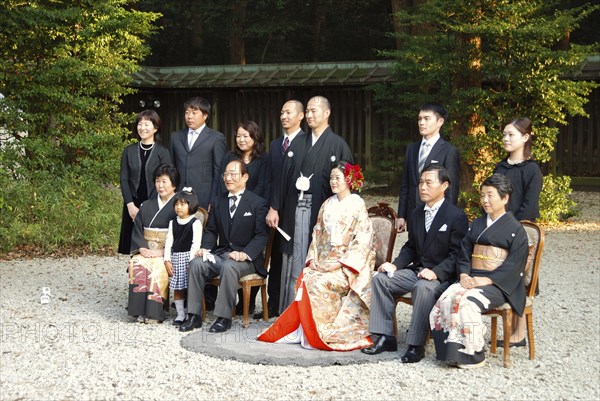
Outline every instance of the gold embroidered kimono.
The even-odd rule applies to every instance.
[[[302,342],[310,347],[326,350],[347,351],[370,346],[368,327],[369,311],[371,296],[371,280],[375,262],[372,227],[364,202],[358,195],[352,194],[339,201],[336,195],[326,200],[320,209],[307,256],[306,266],[312,262],[321,268],[316,271],[307,266],[298,279],[296,299],[270,327],[258,339],[262,341],[275,342],[295,332],[300,326],[303,337]],[[343,267],[328,270],[335,261],[341,263]]]

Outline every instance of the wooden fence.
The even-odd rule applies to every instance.
[[[553,165],[554,169],[558,174],[579,177],[600,177],[600,89],[595,89],[592,93],[586,108],[589,117],[583,117],[579,116],[568,119],[568,126],[561,127],[556,148],[556,156],[553,161]]]

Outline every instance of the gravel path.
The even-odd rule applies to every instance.
[[[126,314],[126,256],[0,261],[0,400],[32,399],[323,399],[505,399],[600,400],[600,294],[600,227],[597,221],[592,224],[573,224],[563,229],[548,229],[541,273],[541,294],[535,301],[534,318],[537,356],[533,362],[527,359],[527,348],[511,349],[512,369],[503,369],[501,353],[489,357],[485,368],[470,371],[447,367],[435,361],[433,345],[429,342],[426,359],[417,364],[404,366],[398,360],[345,366],[311,367],[268,366],[221,360],[183,349],[179,343],[184,336],[167,323],[147,325],[135,323]],[[398,306],[400,333],[406,329],[410,310],[405,306]],[[40,305],[41,288],[50,287],[53,295],[49,304]],[[399,236],[397,246],[406,239]]]

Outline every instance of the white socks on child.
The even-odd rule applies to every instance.
[[[185,320],[184,300],[174,300],[177,313],[176,321],[177,320],[181,321]]]

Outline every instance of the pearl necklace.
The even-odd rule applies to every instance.
[[[509,158],[507,158],[507,160],[508,164],[513,165],[519,164],[523,162],[524,161],[523,159],[519,160],[514,160],[514,161]]]
[[[143,143],[141,142],[139,142],[140,149],[141,148],[144,152],[144,156],[146,156],[148,151],[152,150],[155,144],[155,142],[152,143],[149,147],[145,148]]]

